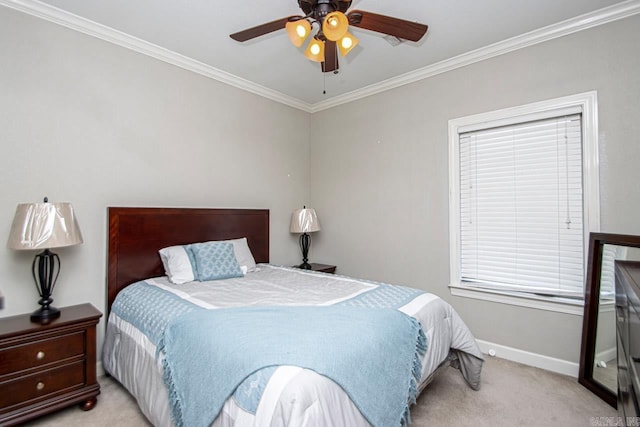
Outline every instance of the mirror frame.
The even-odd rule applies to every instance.
[[[581,384],[612,406],[617,408],[617,391],[613,392],[598,382],[593,378],[598,314],[603,247],[606,244],[640,248],[640,236],[593,232],[590,233],[587,271],[585,291],[583,325],[578,380]]]

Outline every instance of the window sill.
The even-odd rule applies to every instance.
[[[580,316],[584,315],[584,301],[557,297],[547,297],[531,294],[526,294],[488,289],[465,286],[458,284],[449,284],[451,295],[462,297],[482,300],[505,304],[525,307]]]

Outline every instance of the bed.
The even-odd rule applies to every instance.
[[[436,296],[415,289],[269,264],[269,211],[261,209],[211,209],[112,207],[108,211],[108,271],[107,290],[109,314],[102,357],[104,370],[121,383],[135,397],[142,412],[156,426],[188,425],[239,426],[378,426],[407,425],[410,421],[409,406],[439,370],[450,365],[459,368],[469,387],[478,389],[483,358],[472,335],[452,307]],[[164,248],[186,248],[194,244],[193,250],[234,247],[236,261],[241,258],[232,242],[244,241],[256,265],[243,265],[242,275],[217,280],[189,281],[177,285],[168,278],[158,251]],[[206,256],[198,253],[198,262]]]

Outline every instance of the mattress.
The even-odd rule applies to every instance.
[[[482,355],[470,331],[450,305],[436,296],[416,289],[360,280],[348,277],[263,264],[259,264],[255,271],[248,273],[242,278],[172,285],[165,276],[145,280],[141,292],[162,293],[208,310],[237,307],[290,306],[357,306],[394,308],[418,320],[426,337],[427,349],[420,361],[422,367],[419,390],[424,388],[437,368],[455,358],[469,386],[479,388]],[[370,424],[344,390],[332,380],[311,370],[295,366],[275,366],[260,371],[248,377],[225,402],[212,426],[330,426],[335,425],[366,426]],[[159,323],[151,321],[144,324],[136,315],[113,309],[109,316],[102,358],[104,369],[127,388],[136,399],[144,415],[156,426],[174,426],[167,389],[163,376],[163,354],[158,345],[163,332],[162,327],[154,329],[147,326]]]

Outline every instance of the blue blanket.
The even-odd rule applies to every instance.
[[[246,377],[261,368],[278,365],[293,365],[311,369],[331,379],[343,388],[370,423],[374,426],[399,426],[408,423],[410,402],[415,402],[417,383],[421,375],[420,354],[424,352],[427,342],[418,321],[394,309],[376,309],[359,307],[329,306],[325,307],[245,307],[191,312],[174,319],[169,325],[160,344],[165,353],[164,366],[165,381],[169,390],[172,413],[176,426],[208,426],[215,420],[225,401]]]

